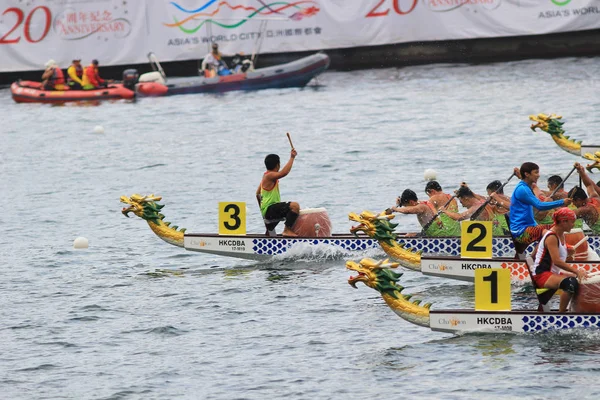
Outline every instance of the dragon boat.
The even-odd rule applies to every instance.
[[[523,333],[580,328],[600,328],[600,275],[593,276],[580,285],[580,292],[571,302],[573,312],[566,313],[550,312],[540,312],[536,310],[482,311],[455,309],[432,309],[432,303],[422,305],[420,300],[411,301],[411,295],[401,293],[405,288],[397,283],[403,274],[393,271],[399,264],[390,262],[386,260],[377,262],[371,259],[364,259],[359,262],[347,261],[346,265],[347,269],[357,272],[357,276],[351,276],[347,282],[356,289],[356,283],[361,282],[380,293],[387,305],[401,318],[413,324],[428,328],[434,331],[453,333],[486,332]]]
[[[397,224],[390,222],[396,216],[383,213],[377,214],[364,210],[361,214],[349,213],[349,220],[359,223],[351,228],[352,233],[362,233],[378,242],[383,250],[390,258],[404,267],[416,271],[420,271],[425,274],[445,277],[452,279],[472,281],[475,268],[510,268],[513,279],[518,281],[528,278],[528,273],[523,261],[515,260],[514,245],[510,236],[500,236],[492,239],[494,259],[466,259],[460,258],[460,238],[427,238],[432,242],[444,243],[444,247],[424,249],[418,245],[417,239],[412,240],[394,232]],[[585,243],[587,247],[584,259],[578,259],[577,265],[590,272],[600,271],[600,262],[597,255],[593,249],[600,249],[600,237],[592,235],[587,237]],[[533,245],[526,249],[530,254],[533,250]],[[433,256],[434,254],[447,256]],[[571,243],[578,246],[580,243]],[[575,240],[580,240],[578,235]]]
[[[263,261],[288,254],[295,248],[310,246],[323,246],[339,251],[340,255],[350,252],[361,252],[372,250],[391,242],[388,236],[393,235],[395,244],[389,248],[402,249],[412,264],[414,270],[420,268],[420,255],[424,253],[456,256],[460,255],[460,237],[423,237],[408,233],[402,234],[391,233],[376,233],[379,220],[371,213],[351,214],[361,223],[361,227],[353,228],[350,234],[333,234],[326,236],[293,238],[278,236],[268,236],[260,234],[236,235],[219,235],[215,233],[187,233],[185,229],[181,229],[164,220],[162,212],[164,205],[159,203],[162,198],[154,195],[144,196],[135,194],[130,197],[121,196],[120,201],[128,206],[121,210],[126,217],[131,213],[145,220],[154,233],[169,244],[183,248],[187,250],[237,258]],[[506,236],[493,238],[493,251],[495,256],[510,256],[515,255],[511,237]],[[587,243],[600,249],[600,237],[590,236]],[[367,230],[369,235],[359,234],[360,229]]]
[[[218,93],[239,90],[257,90],[279,88],[304,87],[314,78],[325,71],[329,67],[330,61],[329,57],[323,53],[318,53],[287,63],[264,68],[243,70],[238,73],[224,76],[205,77],[203,76],[183,78],[167,79],[166,75],[155,56],[151,52],[148,56],[155,71],[141,75],[136,86],[137,93],[142,96],[165,96],[185,94],[210,93]]]
[[[600,145],[596,146],[592,145],[584,146],[581,141],[573,139],[566,135],[563,126],[562,116],[554,114],[547,115],[542,113],[535,115],[530,115],[529,119],[536,122],[530,126],[531,130],[535,132],[537,128],[551,135],[552,139],[560,148],[569,153],[586,159],[593,162],[586,167],[591,173],[593,169],[600,169]]]
[[[117,99],[131,99],[135,97],[135,92],[121,84],[112,84],[105,88],[90,90],[43,90],[41,82],[27,81],[18,81],[11,84],[11,91],[13,100],[18,103],[61,103],[81,101],[116,100]]]

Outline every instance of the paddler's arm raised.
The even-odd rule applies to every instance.
[[[286,164],[278,171],[270,171],[265,174],[265,178],[273,182],[284,177],[288,175],[292,168],[295,158],[297,155],[297,151],[294,149],[291,150],[290,158]]]
[[[584,167],[580,163],[576,163],[575,166],[579,175],[581,176],[582,184],[586,187],[589,197],[600,197],[600,187],[596,184],[593,181],[586,172]]]

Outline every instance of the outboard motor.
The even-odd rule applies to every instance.
[[[123,72],[123,86],[128,89],[134,91],[135,89],[135,85],[137,84],[139,76],[138,71],[135,69],[128,69]]]

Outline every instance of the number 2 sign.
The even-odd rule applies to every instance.
[[[461,221],[461,257],[472,258],[492,258],[492,221]]]

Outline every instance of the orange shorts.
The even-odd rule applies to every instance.
[[[544,286],[547,281],[550,277],[554,275],[551,271],[545,271],[540,274],[536,274],[533,278],[538,288],[544,288]]]

